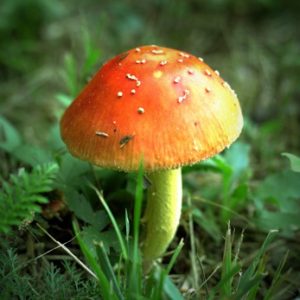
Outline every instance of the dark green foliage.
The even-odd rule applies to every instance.
[[[53,183],[58,170],[57,164],[52,163],[35,167],[30,173],[26,172],[23,168],[19,170],[17,175],[11,175],[8,182],[3,181],[0,193],[0,233],[7,233],[11,230],[13,226],[19,226],[29,224],[34,217],[35,213],[40,212],[41,210],[40,204],[44,204],[48,202],[48,199],[41,194],[51,191],[53,188]]]
[[[23,270],[28,264],[24,264],[12,249],[5,249],[0,254],[0,297],[2,300],[21,299],[44,300],[51,299],[55,300],[56,299],[98,299],[99,290],[95,280],[87,280],[82,272],[75,268],[74,264],[64,263],[64,271],[57,267],[52,263],[43,265],[40,274],[33,276]],[[35,263],[35,261],[31,261],[31,263]]]
[[[25,274],[21,274],[20,270],[20,266],[21,262],[17,257],[14,251],[10,249],[6,250],[3,249],[0,256],[0,269],[1,275],[0,280],[1,284],[0,293],[1,299],[11,299],[14,297],[18,297],[21,299],[25,299],[29,297],[32,293],[29,282],[30,282],[30,276]]]
[[[291,234],[291,232],[299,230],[300,226],[299,212],[300,206],[300,184],[299,162],[300,158],[291,154],[285,154],[290,160],[292,170],[286,170],[270,175],[262,181],[254,192],[254,200],[257,207],[257,211],[258,225],[265,229],[269,229],[273,228],[282,229],[285,234]]]
[[[52,163],[52,157],[49,150],[44,148],[40,147],[24,142],[24,141],[19,131],[9,122],[5,118],[0,115],[0,150],[3,150],[15,159],[27,165],[34,166],[50,162]]]
[[[23,75],[31,68],[37,65],[38,62],[35,57],[39,49],[39,40],[43,39],[43,30],[45,25],[56,17],[61,14],[61,7],[57,1],[54,1],[53,5],[49,5],[49,2],[44,0],[29,0],[25,2],[21,0],[16,0],[12,1],[3,1],[0,10],[0,43],[2,46],[0,50],[0,68],[4,72],[0,74],[1,79],[4,74],[10,77],[16,74]]]

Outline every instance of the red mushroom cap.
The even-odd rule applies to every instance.
[[[240,134],[243,124],[242,114],[238,100],[234,92],[226,82],[200,58],[177,50],[155,46],[143,46],[123,53],[108,61],[97,73],[66,111],[61,121],[61,134],[64,141],[73,155],[100,166],[127,171],[137,170],[141,159],[143,159],[145,171],[152,171],[179,167],[183,165],[191,164],[215,155],[231,144]]]

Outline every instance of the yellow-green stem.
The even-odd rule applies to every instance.
[[[144,215],[145,225],[145,238],[143,242],[143,253],[144,263],[148,264],[155,259],[161,256],[166,250],[176,232],[179,222],[181,212],[182,198],[182,189],[181,168],[178,169],[159,171],[148,174],[151,184],[148,190],[146,210]]]

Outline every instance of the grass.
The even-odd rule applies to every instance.
[[[0,182],[0,299],[99,299],[100,295],[105,299],[290,299],[297,298],[300,269],[298,234],[299,230],[299,114],[298,96],[299,86],[299,19],[297,15],[298,3],[280,3],[276,1],[214,1],[192,2],[172,1],[96,1],[80,2],[31,0],[26,1],[4,1],[0,11],[0,39],[2,47],[0,51]],[[144,207],[142,170],[136,174],[126,174],[95,168],[70,156],[59,137],[58,122],[62,113],[96,70],[108,58],[138,44],[154,43],[179,48],[204,57],[235,89],[241,102],[245,118],[245,126],[240,140],[220,155],[201,163],[183,168],[184,190],[182,217],[177,234],[168,252],[154,267],[148,275],[144,276],[139,247],[139,237],[143,230],[140,219]]]
[[[38,228],[49,237],[70,256],[75,260],[84,271],[91,277],[89,281],[95,279],[99,287],[100,294],[103,299],[183,299],[180,291],[171,281],[169,275],[184,245],[181,240],[166,266],[156,265],[147,276],[144,276],[142,261],[139,246],[139,232],[143,190],[143,169],[141,168],[138,174],[135,198],[134,220],[132,228],[128,225],[126,237],[124,238],[118,223],[102,195],[95,186],[90,186],[96,193],[99,200],[104,207],[113,225],[113,229],[118,237],[118,242],[121,249],[116,266],[112,263],[102,241],[93,241],[96,252],[96,256],[83,240],[77,219],[73,220],[73,230],[88,266],[86,265],[64,245],[53,238],[44,228],[37,224]],[[221,272],[221,276],[218,282],[211,287],[205,298],[210,299],[255,299],[261,286],[263,279],[266,275],[266,258],[267,252],[278,232],[274,230],[269,232],[265,240],[251,260],[248,267],[244,268],[239,256],[242,245],[242,235],[237,244],[235,253],[233,253],[233,239],[230,224],[228,224],[225,239]],[[271,285],[263,299],[274,299],[276,288],[282,278],[282,272],[288,256],[285,255],[278,267]],[[7,262],[5,255],[2,262],[2,282],[9,287],[8,277],[17,276],[15,280],[19,285],[25,277],[17,274],[27,265],[7,270],[4,266]],[[193,292],[186,299],[199,299],[203,291],[203,287],[209,283],[210,276],[201,286],[198,277],[197,268],[193,268]],[[191,261],[196,267],[197,257],[197,252],[195,248],[193,224],[192,215],[190,215],[189,224],[189,233],[191,237]],[[9,259],[13,262],[17,258],[8,250]],[[41,297],[41,292],[36,291],[36,298]],[[9,296],[16,295],[15,290]],[[42,254],[36,259],[44,258]],[[133,231],[132,240],[129,234]],[[129,224],[128,217],[126,223]]]
[[[169,275],[184,245],[181,240],[166,266],[155,265],[149,274],[145,277],[139,246],[139,231],[143,192],[143,168],[138,173],[135,197],[134,219],[133,226],[127,225],[126,235],[125,239],[117,221],[102,195],[96,187],[90,186],[107,212],[121,248],[116,265],[112,263],[104,244],[100,241],[93,241],[96,252],[96,256],[82,239],[82,235],[77,218],[73,220],[73,230],[88,266],[84,263],[64,245],[52,237],[44,228],[37,224],[41,231],[49,237],[71,257],[91,277],[89,281],[95,279],[99,287],[100,294],[103,299],[169,299],[184,299],[180,291],[172,282]],[[228,223],[225,239],[220,280],[210,288],[206,299],[255,299],[265,275],[267,250],[275,238],[277,231],[270,231],[265,240],[247,267],[243,270],[242,263],[239,258],[240,249],[242,245],[242,238],[237,242],[236,253],[232,253],[233,243],[230,226]],[[273,299],[275,289],[279,283],[287,256],[285,256],[278,267],[270,287],[264,299]],[[200,287],[197,268],[193,269],[193,292],[186,299],[199,299],[203,291],[203,287],[209,283],[209,279]],[[8,289],[11,283],[7,280],[12,276],[16,276],[25,266],[15,268],[5,273],[4,265],[7,259],[4,255],[2,263],[2,280]],[[189,233],[191,237],[191,261],[196,267],[197,257],[197,252],[195,248],[193,224],[192,216],[190,213],[189,226]],[[19,285],[24,277],[20,273],[15,279]],[[16,259],[10,249],[8,253],[12,261]],[[36,297],[41,297],[41,292],[36,291]],[[16,295],[14,289],[9,297]],[[128,217],[125,224],[129,224]],[[57,276],[55,271],[52,276]],[[131,240],[131,230],[133,234]],[[1,295],[6,297],[5,293]]]

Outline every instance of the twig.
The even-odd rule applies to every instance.
[[[58,241],[45,230],[41,225],[37,224],[37,225],[43,232],[44,233],[53,241],[67,253],[85,270],[91,275],[95,278],[98,279],[95,273],[91,270],[79,259],[66,247],[61,243]]]

